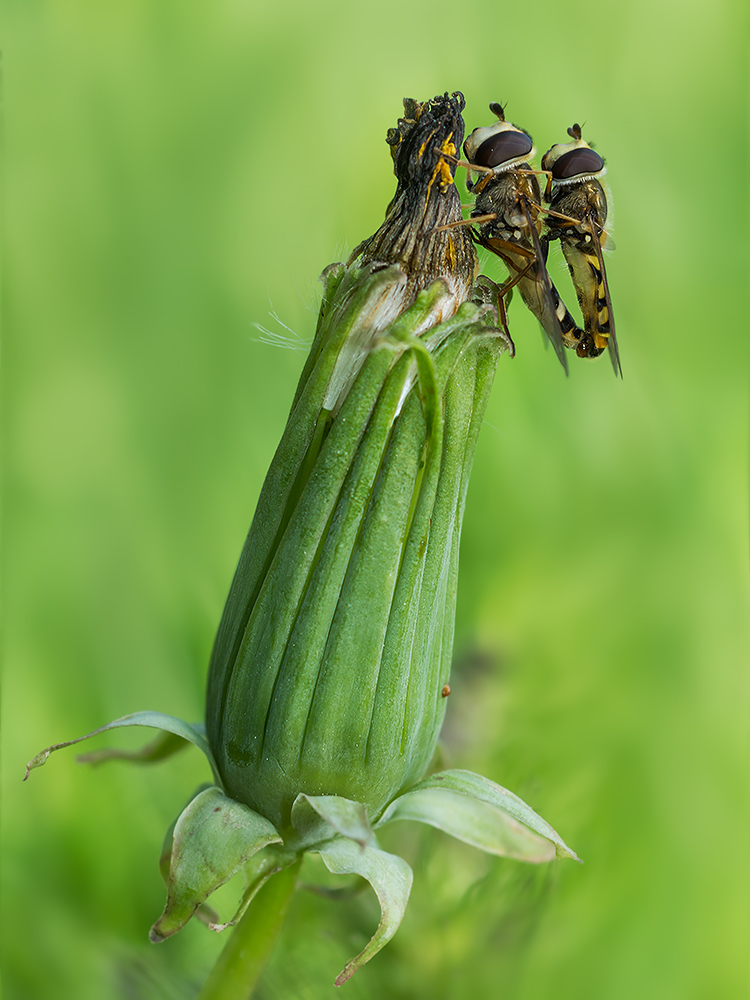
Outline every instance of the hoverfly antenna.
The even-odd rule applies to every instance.
[[[490,111],[501,121],[505,121],[504,109],[503,105],[497,102],[491,102],[489,106]]]
[[[567,129],[568,135],[575,140],[581,140],[581,126],[574,122],[573,126]]]

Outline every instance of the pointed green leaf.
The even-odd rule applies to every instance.
[[[198,907],[213,891],[226,882],[259,850],[281,839],[271,823],[246,806],[229,798],[217,787],[210,787],[197,795],[185,809],[175,824],[169,872],[169,890],[165,910],[150,932],[151,942],[159,942],[180,930]]]
[[[188,747],[190,743],[182,737],[167,731],[162,731],[150,742],[138,750],[129,750],[105,747],[76,756],[77,762],[97,765],[106,761],[116,759],[125,760],[140,763],[154,763],[165,759]]]
[[[364,964],[368,961],[393,937],[403,918],[410,892],[413,876],[410,866],[401,858],[372,847],[360,847],[350,839],[338,838],[316,849],[330,872],[337,874],[358,874],[369,882],[377,895],[381,910],[381,918],[378,928],[367,946],[354,958],[350,960],[335,981],[335,986],[341,986]]]
[[[401,796],[389,810],[388,821],[412,820],[429,824],[473,846],[494,854],[532,863],[552,861],[556,855],[554,845],[501,811],[475,799],[446,789],[428,788]]]
[[[58,750],[75,744],[115,728],[137,726],[159,729],[179,737],[198,747],[207,758],[217,783],[220,781],[216,765],[205,735],[205,730],[203,724],[190,724],[182,720],[159,712],[143,711],[119,718],[81,737],[49,746],[36,755],[27,765],[24,780],[26,780],[32,770],[45,764],[50,754]],[[115,752],[109,756],[127,756],[127,752]],[[139,759],[136,754],[132,759]]]
[[[165,885],[169,887],[169,879],[170,863],[173,846],[174,831],[179,815],[170,825],[165,836],[159,860],[159,870]],[[196,918],[207,926],[219,921],[219,915],[210,907],[204,903],[198,909],[195,914]],[[188,801],[187,805],[201,792],[214,786],[205,783],[200,785]]]
[[[544,862],[554,857],[581,860],[563,841],[554,829],[517,796],[488,779],[469,771],[449,770],[431,776],[418,784],[390,804],[375,827],[391,821],[410,819],[423,822],[441,829],[455,837],[489,852],[530,862]]]
[[[287,851],[276,850],[272,845],[259,852],[245,864],[243,870],[246,880],[246,886],[241,898],[238,908],[232,919],[224,923],[220,923],[215,915],[211,921],[205,921],[211,930],[219,932],[236,925],[244,915],[253,899],[264,884],[273,876],[293,864],[299,856]],[[200,919],[202,907],[200,907],[196,914]]]
[[[365,805],[339,796],[309,796],[303,793],[298,795],[292,807],[291,817],[293,827],[299,835],[302,846],[308,846],[321,841],[329,840],[337,833],[356,842],[361,846],[370,845],[375,846],[374,835],[370,826]]]

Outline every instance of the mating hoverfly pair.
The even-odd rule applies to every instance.
[[[490,126],[475,129],[463,144],[466,161],[458,161],[469,170],[467,187],[476,197],[470,220],[475,241],[502,259],[511,277],[500,287],[498,302],[500,321],[507,330],[506,299],[516,284],[527,307],[537,317],[567,373],[565,348],[574,350],[579,357],[596,358],[608,348],[615,374],[622,376],[603,252],[609,236],[604,228],[608,214],[607,198],[600,179],[606,173],[603,159],[581,137],[581,127],[576,124],[567,130],[572,142],[553,145],[542,157],[540,173],[548,175],[543,201],[537,172],[529,165],[535,153],[531,135],[505,120],[503,106],[493,102],[489,107],[499,120]],[[548,273],[546,265],[550,243],[560,241],[582,312],[584,326],[580,328],[563,302]]]

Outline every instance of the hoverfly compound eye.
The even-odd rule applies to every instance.
[[[533,148],[532,140],[525,132],[513,130],[501,132],[485,140],[477,150],[474,162],[478,165],[490,168],[494,168],[519,159],[527,159]]]
[[[541,162],[542,170],[550,172],[552,181],[556,183],[564,184],[587,178],[598,177],[606,172],[603,158],[581,138],[580,126],[576,125],[567,130],[574,141],[566,144],[562,143],[552,146],[544,155]]]
[[[599,174],[604,168],[604,162],[601,156],[594,150],[589,147],[579,147],[567,151],[554,160],[551,169],[553,180],[563,180],[583,175],[590,176]]]
[[[527,161],[534,155],[533,141],[528,134],[506,122],[501,121],[493,126],[475,129],[465,142],[464,149],[467,159],[473,164],[500,172]]]

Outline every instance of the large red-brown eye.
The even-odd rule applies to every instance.
[[[592,148],[582,147],[570,150],[559,157],[552,166],[552,172],[553,178],[558,180],[565,179],[580,175],[596,174],[604,168],[604,161]]]
[[[533,148],[531,137],[522,131],[506,130],[491,136],[480,145],[473,160],[475,164],[489,168],[493,168],[501,164],[525,155],[529,154]]]

